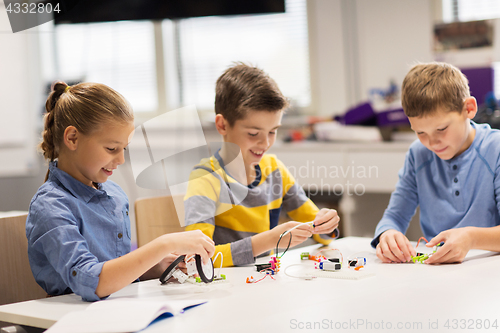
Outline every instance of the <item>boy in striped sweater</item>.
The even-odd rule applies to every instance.
[[[255,257],[266,253],[275,248],[282,233],[296,226],[292,232],[283,237],[279,247],[286,247],[292,234],[291,246],[300,244],[312,235],[314,239],[324,244],[328,244],[333,234],[338,235],[339,216],[334,209],[320,209],[309,199],[282,162],[273,155],[265,154],[275,142],[277,129],[280,127],[282,115],[288,104],[275,82],[260,69],[243,64],[238,64],[225,71],[217,81],[215,105],[216,116],[215,125],[224,140],[222,148],[209,158],[201,160],[191,173],[187,193],[184,199],[186,230],[200,230],[213,239],[216,245],[215,253],[223,252],[223,266],[243,265],[253,263]],[[281,210],[284,210],[293,221],[277,225]],[[215,262],[216,267],[221,262]],[[307,224],[302,222],[315,222]]]

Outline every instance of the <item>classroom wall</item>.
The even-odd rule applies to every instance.
[[[335,113],[339,113],[346,109],[348,102],[347,85],[345,84],[347,76],[345,68],[344,43],[343,34],[344,30],[342,26],[343,22],[342,15],[341,0],[308,0],[308,14],[310,61],[311,91],[313,103],[312,108],[320,115],[329,115]]]
[[[417,62],[427,62],[433,60],[432,51],[432,14],[430,1],[418,1],[404,0],[400,1],[386,0],[371,1],[367,0],[357,0],[356,9],[358,28],[359,57],[360,71],[360,92],[362,100],[367,99],[369,90],[373,88],[387,88],[391,79],[395,80],[397,84],[401,84],[410,67]]]
[[[310,53],[313,97],[317,114],[323,115],[340,114],[350,107],[367,99],[369,90],[373,88],[388,88],[391,78],[400,84],[411,65],[418,61],[423,62],[432,61],[432,25],[435,20],[439,20],[440,0],[423,0],[419,1],[405,0],[308,0],[310,39]]]
[[[36,152],[35,146],[40,135],[36,129],[41,120],[42,106],[44,102],[43,87],[40,76],[40,66],[38,52],[38,36],[34,33],[29,31],[12,34],[7,14],[4,7],[4,3],[0,1],[0,162],[0,211],[15,210],[26,210],[32,197],[39,186],[43,183],[45,172],[42,159]]]

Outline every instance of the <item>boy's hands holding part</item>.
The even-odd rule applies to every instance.
[[[444,246],[439,247],[437,251],[428,259],[423,262],[429,264],[455,263],[463,261],[469,250],[473,248],[473,239],[471,235],[469,226],[464,228],[460,228],[447,230],[440,233],[425,245],[430,248],[444,241]],[[397,263],[410,261],[412,256],[416,254],[415,250],[411,245],[407,238],[401,232],[391,229],[380,234],[379,243],[376,249],[377,257],[386,263],[393,262]]]
[[[393,229],[389,229],[381,234],[379,238],[379,243],[376,248],[377,257],[387,264],[393,262],[398,263],[407,262],[411,261],[411,256],[416,256],[416,251],[410,243],[407,237],[402,233],[398,231]]]
[[[427,247],[432,247],[444,241],[444,243],[430,258],[425,261],[426,264],[455,263],[463,261],[469,250],[473,248],[473,240],[470,233],[470,228],[466,227],[447,230],[440,233],[426,244]]]
[[[322,208],[317,214],[314,221],[313,221],[315,226],[313,233],[316,234],[331,234],[338,226],[340,219],[336,210],[332,209]]]
[[[310,223],[296,222],[292,221],[278,225],[270,230],[259,233],[251,237],[253,255],[255,257],[267,251],[275,249],[279,238],[281,234],[294,228],[294,229],[283,236],[279,244],[279,248],[286,248],[290,239],[290,235],[292,235],[292,240],[290,246],[290,248],[303,242],[307,239],[312,236],[313,228]]]
[[[292,240],[290,246],[290,248],[303,242],[312,236],[313,230],[312,225],[300,222],[290,221],[292,222],[287,222],[279,225],[270,230],[276,233],[277,239],[278,239],[280,235],[284,232],[296,227],[295,229],[284,236],[282,238],[279,245],[280,248],[286,248],[288,245],[290,234],[292,234]]]

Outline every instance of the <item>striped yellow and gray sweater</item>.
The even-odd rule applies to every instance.
[[[256,167],[256,179],[251,185],[244,185],[235,180],[231,175],[225,172],[223,163],[218,153],[213,156],[202,160],[191,172],[187,193],[184,199],[186,230],[200,230],[213,239],[216,245],[215,253],[222,252],[223,256],[223,266],[243,265],[253,263],[254,259],[250,237],[258,233],[270,230],[277,225],[281,210],[285,211],[291,219],[301,222],[313,221],[318,211],[317,206],[309,199],[282,162],[273,155],[264,155],[260,162]],[[332,238],[325,239],[325,235],[314,235],[315,240],[328,243]],[[220,265],[220,256],[214,264],[216,267]]]

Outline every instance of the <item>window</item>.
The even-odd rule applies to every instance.
[[[500,1],[496,0],[442,0],[443,18],[443,22],[464,21],[471,21],[491,19],[500,18]],[[494,88],[496,97],[500,99],[500,62],[493,62],[494,74]]]
[[[286,13],[257,15],[202,17],[172,21],[164,20],[161,24],[148,21],[125,21],[101,23],[53,25],[52,21],[40,27],[40,39],[42,62],[42,74],[47,83],[60,79],[70,82],[89,81],[107,84],[125,96],[132,105],[136,113],[153,112],[158,113],[193,104],[200,110],[214,110],[215,81],[232,62],[240,61],[260,67],[275,79],[284,95],[290,98],[294,107],[305,108],[311,104],[306,0],[286,0]]]
[[[108,85],[122,94],[132,105],[135,112],[154,111],[158,108],[158,99],[157,92],[154,35],[153,23],[148,21],[123,21],[119,22],[80,24],[57,25],[53,27],[55,48],[54,61],[54,70],[44,75],[47,80],[61,79],[69,82],[82,81],[98,82]]]
[[[443,16],[443,22],[462,21],[469,21],[499,18],[500,16],[500,1],[496,0],[442,0]]]
[[[309,71],[308,38],[306,0],[286,0],[286,13],[277,14],[255,15],[232,17],[206,17],[181,20],[178,27],[179,53],[179,60],[178,67],[180,82],[179,88],[180,103],[185,105],[194,104],[200,109],[212,109],[215,97],[215,81],[234,61],[241,61],[259,67],[269,74],[277,83],[284,95],[291,99],[294,106],[299,107],[308,107],[311,101]],[[163,31],[172,29],[167,26]]]

